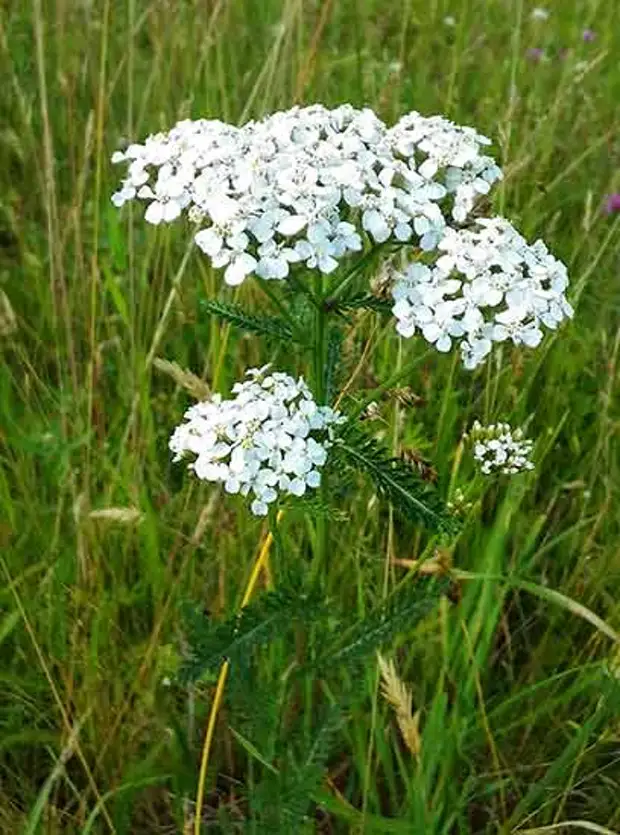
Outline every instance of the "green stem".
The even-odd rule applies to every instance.
[[[337,279],[332,288],[330,288],[329,296],[330,300],[336,300],[341,296],[356,276],[375,256],[385,245],[381,244],[374,246],[357,261],[356,261],[350,269]]]
[[[292,270],[289,274],[288,279],[289,284],[298,290],[309,299],[310,303],[316,308],[320,307],[322,302],[318,301],[310,287],[302,280],[299,279]]]
[[[324,406],[326,397],[325,384],[326,356],[326,319],[327,313],[324,306],[324,294],[323,277],[320,273],[315,280],[315,297],[319,303],[316,308],[315,322],[314,361],[315,393],[318,403]],[[320,513],[316,521],[316,544],[314,557],[315,561],[313,575],[318,577],[325,563],[328,541],[328,530],[327,521],[323,513]],[[323,502],[327,502],[327,479],[323,472],[320,493]]]
[[[326,346],[325,341],[325,312],[319,307],[316,312],[315,321],[315,338],[314,361],[316,396],[320,405],[325,405],[325,369],[326,361],[325,350]]]

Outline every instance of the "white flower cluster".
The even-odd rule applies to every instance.
[[[479,196],[488,194],[493,184],[502,178],[502,172],[492,157],[480,153],[482,147],[492,144],[488,138],[477,133],[473,128],[458,126],[441,116],[423,117],[415,111],[403,117],[390,131],[397,152],[409,159],[409,165],[415,164],[420,174],[427,179],[439,182],[453,198],[452,218],[460,223],[466,220]]]
[[[481,472],[486,475],[498,471],[504,474],[514,474],[524,471],[532,470],[535,466],[529,459],[533,446],[533,442],[524,438],[522,430],[512,431],[510,425],[506,423],[491,424],[485,427],[481,425],[479,421],[475,421],[470,432],[465,434],[464,438],[473,444],[473,452],[475,460],[479,463]]]
[[[327,274],[334,270],[343,256],[363,249],[362,235],[364,230],[376,244],[391,239],[416,242],[425,251],[436,247],[450,218],[462,223],[479,194],[485,194],[502,173],[490,157],[480,155],[480,148],[490,142],[470,128],[460,128],[438,116],[427,118],[412,112],[390,129],[369,109],[357,110],[346,104],[331,111],[320,104],[276,113],[263,120],[237,127],[214,120],[181,121],[168,133],[154,135],[113,155],[112,161],[128,163],[128,175],[111,199],[117,207],[136,197],[147,202],[146,220],[155,224],[174,221],[186,209],[190,219],[202,225],[194,240],[218,268],[225,267],[225,282],[238,286],[252,272],[265,279],[283,279],[289,274],[290,264],[300,263]]]
[[[573,315],[573,310],[565,296],[568,280],[566,266],[551,255],[540,239],[530,246],[506,219],[478,219],[474,229],[447,229],[438,249],[443,253],[432,266],[412,262],[403,272],[394,271],[392,292],[395,303],[393,307],[398,332],[408,339],[419,329],[426,340],[434,344],[439,351],[446,352],[451,349],[453,340],[459,341],[464,365],[471,369],[479,365],[491,351],[492,343],[511,339],[514,344],[536,347],[543,337],[542,326],[555,330],[561,321]]]
[[[194,405],[185,413],[185,422],[176,427],[169,444],[178,461],[188,452],[197,456],[190,466],[200,479],[224,484],[225,490],[232,494],[252,495],[251,511],[255,516],[267,515],[269,505],[277,499],[278,493],[302,496],[308,488],[318,487],[336,426],[346,419],[330,407],[317,405],[303,379],[296,380],[282,372],[269,373],[269,366],[247,371],[248,379],[233,386],[234,399],[225,400],[216,394],[208,401]]]

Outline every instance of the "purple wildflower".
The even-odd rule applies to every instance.
[[[582,33],[582,40],[585,42],[593,42],[596,38],[596,34],[593,29],[586,28]]]
[[[545,56],[544,49],[540,48],[533,48],[528,49],[526,53],[527,58],[536,63],[540,62]]]
[[[605,205],[605,211],[608,215],[616,212],[620,212],[620,193],[614,193],[609,195],[608,196]]]

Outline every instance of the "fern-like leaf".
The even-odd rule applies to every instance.
[[[379,605],[365,618],[357,621],[342,635],[342,626],[339,631],[339,636],[321,653],[312,666],[319,669],[353,667],[358,663],[394,640],[398,635],[409,632],[432,611],[449,588],[448,578],[419,578],[413,584],[406,583]]]
[[[334,735],[341,723],[341,714],[337,707],[330,710],[309,744],[300,750],[289,739],[283,753],[282,764],[278,772],[267,774],[252,796],[253,813],[253,831],[260,833],[277,833],[295,835],[307,831],[312,831],[308,814],[314,796],[322,782],[326,764],[331,748]]]
[[[189,653],[181,668],[180,679],[183,683],[195,682],[206,673],[215,669],[227,658],[233,665],[236,659],[249,656],[254,649],[264,645],[275,637],[289,631],[292,624],[316,619],[321,614],[324,604],[317,593],[302,595],[285,589],[268,592],[228,620],[214,624],[208,618],[195,614],[186,616],[188,631],[187,638]]]
[[[383,299],[371,293],[357,293],[346,298],[334,300],[327,299],[326,304],[329,309],[342,313],[346,311],[365,310],[370,310],[379,313],[385,314],[390,313],[393,306],[393,302],[387,299]]]
[[[218,300],[207,299],[200,302],[201,308],[208,313],[244,331],[287,342],[295,341],[301,342],[299,335],[284,318],[276,316],[268,316],[258,315],[249,312],[239,305],[231,303],[225,303]]]
[[[351,424],[342,432],[339,447],[340,455],[349,466],[370,476],[375,485],[392,503],[397,511],[414,522],[421,523],[431,530],[452,533],[458,531],[458,522],[448,510],[437,490],[422,479],[419,474],[405,461],[399,458],[395,458],[371,436],[355,424]]]

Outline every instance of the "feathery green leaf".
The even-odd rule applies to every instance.
[[[422,479],[417,471],[402,459],[394,457],[371,436],[357,425],[349,424],[341,434],[341,441],[338,447],[340,457],[352,468],[367,473],[378,488],[389,500],[397,511],[414,522],[421,523],[431,530],[454,534],[458,529],[458,522],[448,510],[437,490]]]
[[[282,766],[275,772],[269,769],[262,782],[252,794],[253,818],[254,831],[261,833],[289,833],[295,835],[305,831],[304,826],[309,826],[308,811],[314,796],[322,783],[326,762],[328,758],[335,733],[341,723],[341,712],[337,707],[329,710],[312,739],[300,749],[288,740],[283,750]]]
[[[207,299],[200,301],[200,306],[207,312],[238,328],[248,332],[288,342],[294,341],[301,342],[299,335],[295,332],[289,323],[283,317],[258,315],[249,312],[239,305],[231,303],[222,302],[218,300]]]
[[[390,313],[394,303],[388,299],[383,299],[371,293],[357,293],[346,298],[335,300],[327,299],[326,303],[330,309],[339,312],[361,310],[370,310],[379,313],[385,314]]]
[[[340,668],[352,666],[392,641],[397,635],[409,632],[431,612],[437,605],[441,596],[445,594],[450,584],[448,578],[420,577],[399,587],[390,597],[383,601],[365,618],[357,621],[343,634],[342,625],[338,631],[338,637],[321,653],[312,666],[321,669],[336,666]]]
[[[187,617],[189,653],[181,668],[180,679],[186,683],[196,681],[209,671],[218,667],[224,658],[234,663],[239,657],[247,657],[256,648],[264,645],[278,635],[282,635],[296,622],[312,620],[319,616],[324,604],[317,592],[310,594],[300,594],[284,589],[266,593],[233,617],[225,621],[213,624],[204,616],[194,613]]]

